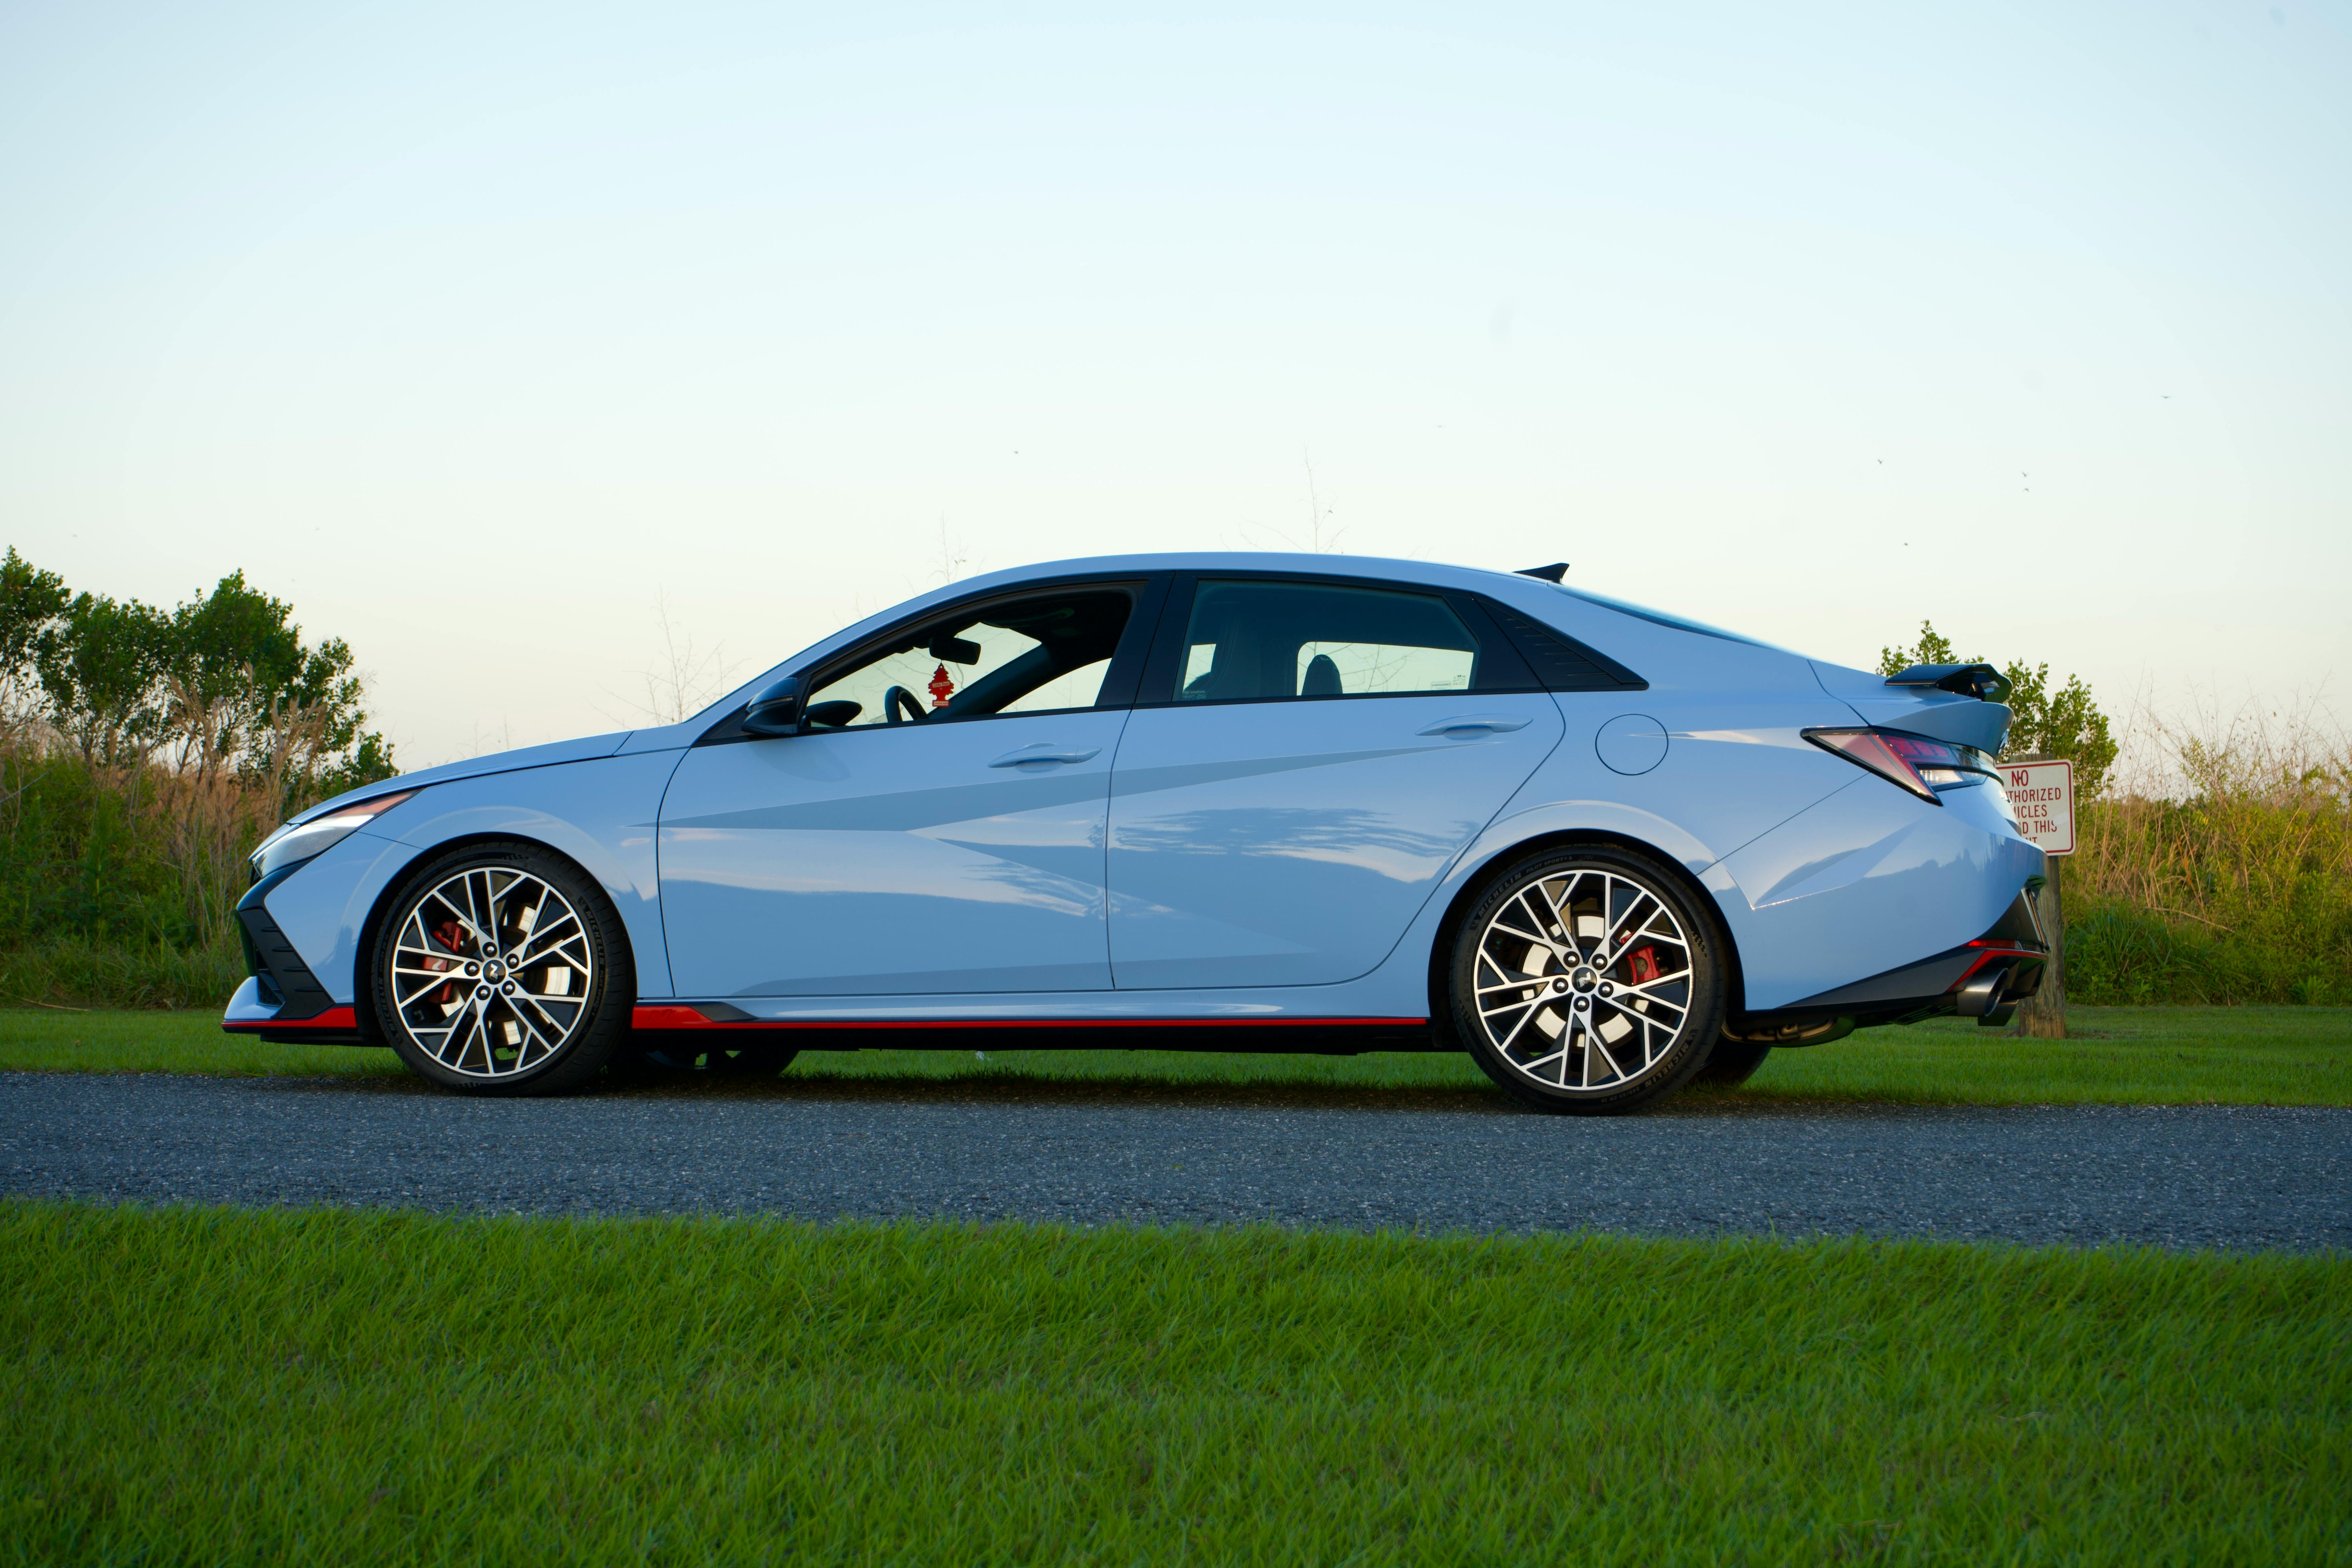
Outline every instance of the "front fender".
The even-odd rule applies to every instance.
[[[455,784],[420,796],[417,816],[399,821],[401,841],[423,850],[467,838],[509,836],[543,843],[577,862],[602,885],[621,915],[635,960],[640,996],[674,995],[660,913],[656,847],[660,802],[684,751],[629,754]]]
[[[619,912],[632,947],[638,996],[674,995],[659,910],[655,835],[660,799],[682,752],[619,756],[436,784],[386,816],[382,835],[362,829],[303,867],[268,896],[269,913],[338,1005],[354,1003],[363,955],[358,951],[369,919],[388,889],[425,857],[450,844],[482,837],[512,837],[541,843],[575,861],[603,887]]]

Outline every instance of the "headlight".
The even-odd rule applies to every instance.
[[[319,855],[376,817],[419,792],[413,789],[372,798],[336,808],[332,813],[296,825],[282,825],[258,846],[250,858],[257,879]]]

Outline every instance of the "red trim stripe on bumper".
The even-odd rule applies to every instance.
[[[334,1031],[352,1031],[357,1027],[354,1007],[348,1005],[331,1007],[313,1017],[290,1021],[268,1020],[250,1020],[223,1021],[224,1030],[246,1032],[306,1030]]]

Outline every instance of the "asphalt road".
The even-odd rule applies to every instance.
[[[724,1089],[665,1089],[551,1100],[464,1100],[406,1084],[25,1072],[0,1076],[0,1193],[164,1202],[362,1205],[533,1214],[768,1213],[813,1218],[928,1216],[1100,1223],[1239,1223],[1446,1231],[1591,1230],[1652,1235],[1831,1234],[2246,1249],[2352,1249],[2352,1110],[2313,1108],[1695,1107],[1611,1120],[1550,1118],[1505,1109],[1489,1098],[1179,1089],[1108,1092],[1006,1085],[835,1089],[791,1081]]]

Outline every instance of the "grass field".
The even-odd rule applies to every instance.
[[[704,1221],[537,1221],[0,1204],[0,1394],[5,1554],[22,1561],[651,1563],[875,1562],[2328,1562],[2352,1555],[2352,1260],[1922,1245],[1407,1237]]]
[[[1776,1052],[1738,1096],[1745,1100],[2005,1103],[2183,1103],[2352,1104],[2352,1007],[2079,1008],[2070,1014],[2075,1037],[2061,1043],[2020,1039],[1955,1021],[1867,1030],[1831,1046]],[[782,1094],[811,1083],[888,1093],[936,1083],[1163,1090],[1171,1085],[1304,1092],[1362,1091],[1410,1098],[1497,1092],[1464,1055],[1375,1053],[1355,1058],[1171,1053],[1163,1051],[961,1050],[807,1052],[777,1085],[731,1086],[728,1093]],[[402,1076],[405,1071],[389,1050],[267,1045],[222,1034],[210,1012],[82,1013],[20,1008],[0,1011],[0,1069]]]

